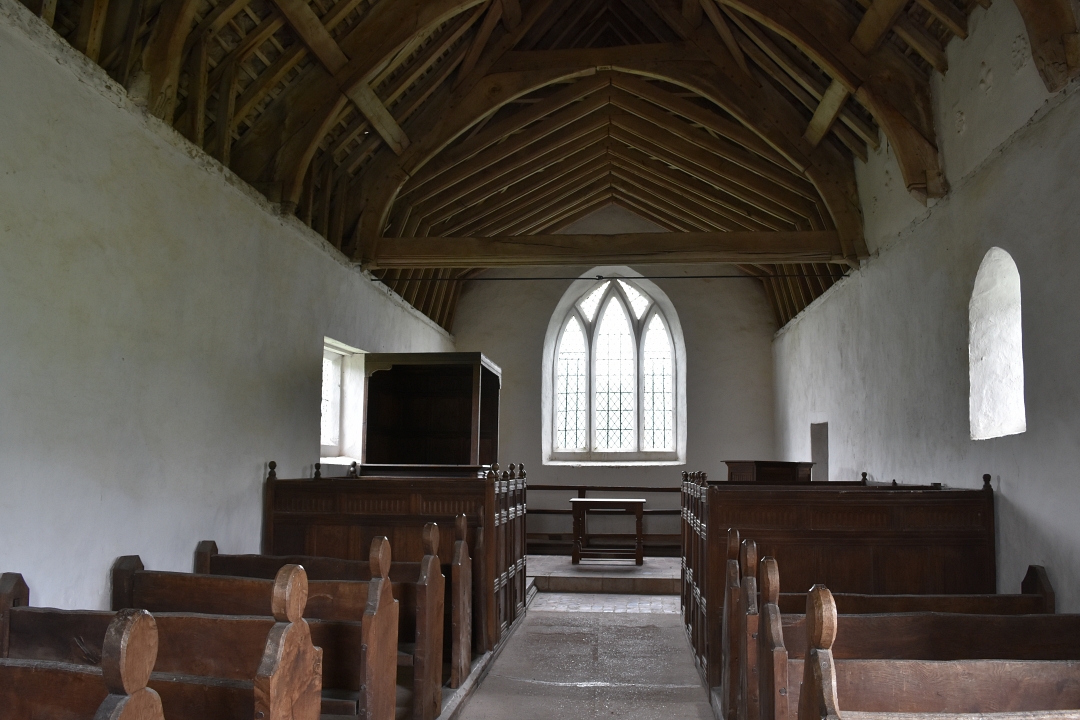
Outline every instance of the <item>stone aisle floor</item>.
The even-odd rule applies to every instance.
[[[712,720],[712,714],[684,634],[676,596],[657,596],[540,593],[485,679],[458,717],[463,720],[583,720],[589,718],[626,718],[634,720]]]

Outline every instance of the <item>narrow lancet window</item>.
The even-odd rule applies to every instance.
[[[557,357],[556,398],[556,446],[562,450],[585,450],[588,446],[588,376],[587,347],[584,333],[576,316],[571,316],[562,334]]]
[[[643,371],[642,384],[643,420],[642,449],[648,451],[668,451],[674,449],[675,439],[674,425],[675,399],[673,352],[668,331],[660,315],[654,313],[648,323],[644,337],[642,365]]]
[[[597,449],[605,451],[625,451],[634,449],[635,441],[634,405],[635,381],[634,337],[627,313],[621,302],[611,298],[601,314],[597,338],[595,377],[595,428]]]

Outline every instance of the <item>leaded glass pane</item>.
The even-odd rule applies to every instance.
[[[618,282],[626,294],[630,302],[635,318],[639,320],[644,316],[651,303],[650,298],[642,293],[630,284],[620,279]]]
[[[606,289],[610,283],[606,281],[590,292],[580,301],[579,306],[587,321],[591,323],[595,317],[597,309]]]
[[[562,450],[586,450],[588,433],[587,378],[587,347],[583,331],[577,318],[572,316],[566,326],[560,342],[556,372],[556,448]]]
[[[669,335],[660,316],[656,313],[648,323],[643,345],[643,450],[663,451],[674,450],[674,407],[673,354]]]
[[[621,302],[611,298],[601,316],[595,352],[596,373],[596,386],[594,396],[594,411],[597,451],[633,451],[635,442],[634,403],[636,371],[634,357],[634,337],[627,314]]]

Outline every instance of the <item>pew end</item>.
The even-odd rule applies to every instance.
[[[456,539],[453,552],[451,566],[451,656],[450,687],[455,689],[461,686],[470,673],[472,660],[472,561],[467,540],[468,526],[467,516],[463,513],[457,516],[455,520]]]
[[[213,557],[219,554],[218,547],[215,541],[211,540],[203,540],[198,543],[195,551],[193,572],[199,574],[210,574],[211,570],[211,562]]]
[[[1056,613],[1056,598],[1054,590],[1044,566],[1038,565],[1030,565],[1021,584],[1021,594],[1042,596],[1043,600],[1043,613]]]
[[[422,536],[425,555],[421,561],[420,576],[416,586],[417,601],[415,651],[413,658],[413,720],[435,720],[441,711],[444,625],[445,583],[438,555],[440,534],[438,524],[429,521],[423,528]]]
[[[831,593],[825,585],[816,585],[807,593],[806,606],[806,626],[807,646],[803,670],[803,681],[799,699],[797,720],[832,720],[840,718],[835,669],[832,654],[832,647],[836,637],[837,621],[836,606]]]
[[[361,647],[363,675],[360,714],[370,720],[395,720],[397,691],[396,673],[398,649],[399,605],[394,597],[389,577],[391,554],[390,544],[385,535],[372,539],[369,556],[372,579],[368,586],[368,601],[362,621],[362,643]]]
[[[323,649],[313,646],[310,628],[303,618],[308,596],[308,585],[306,573],[300,565],[291,564],[282,567],[275,578],[271,606],[275,624],[268,635],[264,654],[253,682],[255,717],[267,720],[318,720],[322,705]]]
[[[17,573],[3,573],[0,577],[0,657],[8,657],[10,630],[10,609],[16,607],[24,607],[29,605],[29,589],[21,574]]]
[[[110,571],[111,587],[111,609],[116,610],[135,607],[135,573],[144,570],[144,566],[139,555],[118,557]]]

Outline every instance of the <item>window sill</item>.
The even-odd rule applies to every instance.
[[[543,459],[543,465],[578,467],[632,467],[655,466],[676,466],[685,464],[685,460],[674,453],[627,453],[625,457],[620,457],[616,454],[584,453],[576,457],[570,453],[555,453]]]

